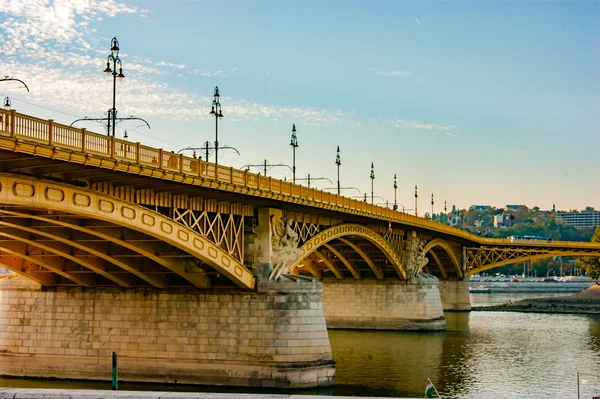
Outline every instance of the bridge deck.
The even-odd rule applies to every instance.
[[[103,135],[18,113],[13,110],[0,110],[0,164],[3,171],[36,175],[35,170],[44,170],[48,173],[68,171],[72,183],[77,183],[77,176],[97,181],[141,182],[133,179],[160,179],[163,183],[161,190],[182,190],[182,186],[194,186],[195,190],[202,189],[209,190],[213,193],[244,195],[255,201],[259,200],[283,202],[329,212],[339,212],[397,224],[449,236],[468,246],[559,249],[598,249],[598,244],[577,242],[541,241],[514,242],[504,239],[483,238],[462,230],[405,213],[316,189],[196,159],[116,138]]]

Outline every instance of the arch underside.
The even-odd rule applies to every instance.
[[[139,287],[171,288],[176,287],[204,288],[213,287],[232,287],[253,288],[254,280],[250,272],[225,251],[196,232],[146,208],[87,190],[28,178],[0,175],[0,266],[20,274],[45,286],[116,287],[130,288]]]
[[[459,268],[454,264],[451,258],[443,248],[436,247],[429,250],[426,256],[428,260],[427,264],[423,269],[424,272],[435,276],[439,279],[443,279],[444,280],[449,279],[451,280],[464,278]]]
[[[434,239],[427,244],[424,249],[428,262],[423,269],[426,273],[431,274],[441,279],[461,279],[464,277],[459,259],[453,248],[444,240],[440,239]]]
[[[307,242],[302,247],[303,254],[296,264],[293,272],[317,278],[330,278],[342,279],[347,278],[359,280],[364,279],[406,279],[406,273],[399,261],[398,255],[392,254],[392,249],[390,245],[385,243],[383,238],[370,231],[366,235],[364,226],[357,230],[354,225],[340,225],[329,228]],[[334,228],[343,232],[335,234],[327,234],[333,232]]]
[[[473,267],[473,262],[468,263],[467,275],[473,275],[492,269],[510,264],[553,257],[578,257],[595,256],[600,257],[600,250],[596,251],[579,251],[558,250],[554,251],[550,251],[542,253],[538,253],[524,254],[520,256],[515,256],[508,259],[501,259]]]

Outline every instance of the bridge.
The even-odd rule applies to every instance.
[[[0,318],[0,349],[14,357],[0,357],[0,363],[7,374],[87,378],[91,369],[98,379],[107,377],[109,352],[117,351],[125,358],[126,379],[238,385],[311,386],[333,384],[334,368],[326,328],[413,329],[445,329],[444,309],[469,310],[468,276],[505,264],[553,256],[600,256],[599,243],[520,241],[483,238],[440,223],[327,192],[99,134],[7,110],[0,110],[0,266],[19,274],[18,278],[0,280],[0,301],[8,307]]]

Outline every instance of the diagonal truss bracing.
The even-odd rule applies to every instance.
[[[192,229],[219,246],[228,253],[239,261],[243,263],[244,255],[244,216],[228,214],[218,212],[198,211],[188,209],[174,208],[174,220]]]

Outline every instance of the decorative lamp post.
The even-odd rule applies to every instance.
[[[374,171],[374,165],[372,161],[371,168],[370,178],[371,180],[371,204],[375,203],[374,202],[373,189],[375,176]]]
[[[393,184],[394,192],[394,201],[393,210],[397,210],[398,209],[397,200],[397,181],[396,174],[394,174],[394,186]]]
[[[418,198],[417,185],[415,185],[415,216],[418,216]]]
[[[297,183],[296,182],[295,173],[296,173],[295,158],[295,154],[296,148],[299,148],[296,132],[295,124],[293,124],[291,139],[290,144],[293,150],[293,164],[292,168],[293,180],[293,184]]]
[[[111,118],[112,120],[112,136],[115,137],[116,109],[116,83],[117,79],[122,80],[125,76],[123,72],[121,59],[119,57],[119,45],[118,41],[115,36],[111,41],[111,54],[108,55],[106,69],[103,71],[108,75],[112,74],[113,78],[113,102],[112,109],[109,110],[108,121],[108,134],[110,137],[111,131]],[[111,60],[113,68],[111,70]],[[119,71],[117,74],[117,67],[118,66]]]
[[[434,211],[434,195],[432,192],[431,199],[431,208],[432,206],[431,218],[433,221]]]
[[[448,218],[447,211],[447,204],[445,199],[444,204],[444,219],[446,222]]]
[[[337,194],[339,197],[340,193],[340,168],[341,164],[340,151],[339,145],[338,144],[337,149],[335,164],[337,165]]]
[[[212,108],[210,114],[215,117],[215,143],[214,147],[215,153],[215,164],[218,164],[218,120],[223,118],[220,101],[220,96],[218,86],[216,86],[214,90],[214,98],[212,104]]]
[[[11,106],[11,101],[9,97],[6,97],[4,100],[4,106],[5,110],[9,110]]]

